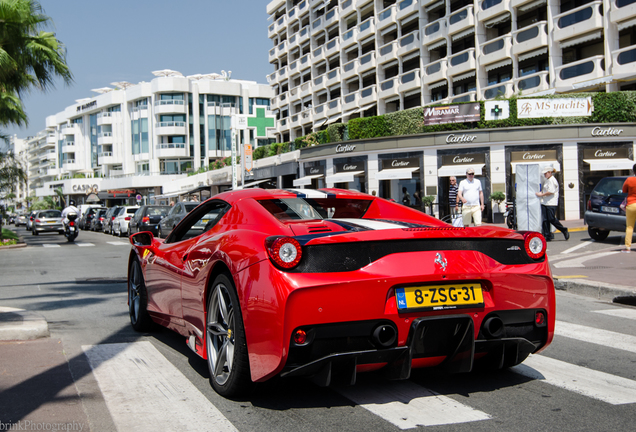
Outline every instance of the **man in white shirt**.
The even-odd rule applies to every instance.
[[[467,179],[461,181],[458,188],[458,194],[459,200],[463,203],[462,208],[462,215],[463,223],[465,227],[469,226],[472,220],[475,226],[480,226],[482,222],[482,211],[485,209],[483,192],[480,180],[474,178],[475,174],[474,169],[468,168],[466,172]]]
[[[543,183],[541,192],[536,192],[536,196],[541,198],[542,220],[542,233],[547,242],[554,239],[550,225],[552,225],[563,233],[566,241],[569,240],[569,234],[568,229],[563,226],[556,217],[555,215],[558,204],[559,194],[559,186],[557,180],[553,177],[553,173],[557,171],[550,165],[542,170],[545,180]]]

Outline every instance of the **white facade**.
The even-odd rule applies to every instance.
[[[576,1],[555,0],[461,0],[453,2],[442,0],[273,0],[266,7],[271,20],[267,30],[273,46],[269,53],[269,60],[275,70],[267,78],[275,93],[271,108],[279,117],[277,128],[280,141],[288,141],[334,122],[344,122],[356,117],[382,114],[430,104],[494,99],[515,94],[532,95],[586,91],[633,90],[636,86],[636,2],[628,0]]]

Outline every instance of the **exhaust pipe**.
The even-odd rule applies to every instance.
[[[395,342],[397,338],[397,331],[393,326],[385,324],[381,324],[376,327],[373,331],[372,336],[372,340],[375,346],[379,348],[388,348],[392,346]]]
[[[503,322],[499,317],[494,316],[487,319],[484,323],[482,328],[485,336],[489,339],[501,338],[504,334],[505,326]]]

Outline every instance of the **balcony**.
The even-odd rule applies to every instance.
[[[301,45],[306,41],[309,40],[309,27],[307,26],[303,28],[302,28],[299,33],[298,36],[298,44]]]
[[[397,3],[397,21],[412,14],[418,10],[418,1],[414,0],[402,0]]]
[[[421,80],[420,69],[417,69],[406,72],[399,76],[399,82],[398,91],[401,93],[408,92],[408,91],[421,88]]]
[[[360,98],[359,102],[361,107],[363,106],[375,103],[377,100],[377,94],[376,85],[372,85],[359,91]]]
[[[448,25],[448,34],[454,34],[474,26],[475,22],[473,7],[469,5],[461,9],[450,15]]]
[[[399,57],[406,54],[417,49],[419,49],[420,45],[419,36],[419,31],[418,31],[407,34],[398,40],[398,49],[397,53]]]
[[[467,92],[456,95],[450,98],[450,102],[452,103],[467,102],[473,102],[477,100],[477,92],[475,91],[469,91],[471,92]]]
[[[632,45],[612,52],[613,64],[611,73],[612,72],[614,79],[620,79],[631,78],[636,75],[636,45]]]
[[[338,21],[340,16],[339,11],[337,7],[334,7],[329,11],[325,14],[324,18],[325,26],[329,26],[331,24]]]
[[[312,89],[311,82],[306,82],[300,85],[300,89],[299,93],[301,99],[307,96],[312,94]]]
[[[270,39],[275,36],[276,32],[276,25],[277,24],[273,23],[268,26],[268,38],[270,38]]]
[[[294,48],[298,47],[298,38],[296,34],[294,34],[290,36],[288,40],[288,49],[290,50]]]
[[[636,17],[636,0],[615,0],[611,2],[610,16],[610,22],[615,23],[623,22],[630,19]]]
[[[342,79],[345,80],[354,76],[357,75],[358,69],[357,67],[358,63],[358,59],[355,59],[343,65],[342,70]]]
[[[75,133],[79,131],[79,130],[75,124],[72,124],[68,125],[63,125],[61,128],[61,133],[65,135],[74,135]]]
[[[512,35],[514,42],[512,46],[512,54],[517,55],[521,53],[533,50],[548,45],[548,30],[546,21],[541,21],[531,26],[525,27],[512,33]]]
[[[603,29],[602,1],[595,1],[555,16],[554,19],[555,27],[554,25],[553,36],[554,40],[559,41],[578,36],[596,30]]]
[[[393,41],[379,48],[379,54],[378,63],[381,64],[385,63],[394,59],[397,57],[397,49],[398,45],[397,41]]]
[[[168,114],[172,113],[187,114],[187,107],[184,100],[156,100],[154,103],[154,110],[155,114]]]
[[[48,133],[46,139],[46,143],[50,145],[55,145],[56,143],[56,134],[54,133]]]
[[[188,150],[185,143],[161,143],[156,145],[155,150],[155,156],[160,158],[171,157],[188,157]]]
[[[304,56],[299,59],[300,64],[299,68],[302,70],[304,70],[308,65],[309,67],[309,54],[305,54]]]
[[[340,100],[339,98],[330,101],[326,103],[327,109],[326,107],[326,112],[328,117],[331,117],[341,112],[340,107]]]
[[[358,25],[357,40],[361,40],[369,36],[375,35],[375,21],[374,17],[371,17],[366,20]]]
[[[63,160],[63,164],[62,165],[63,169],[70,170],[76,170],[79,168],[77,163],[76,163],[75,159],[65,159],[67,160]]]
[[[274,32],[277,33],[284,29],[286,25],[287,21],[287,19],[286,15],[282,15],[275,23],[275,27]]]
[[[482,22],[511,10],[510,0],[485,0],[481,2],[477,16],[478,20]]]
[[[326,89],[326,74],[323,74],[319,76],[313,79],[313,92],[317,92],[321,90]]]
[[[426,46],[434,43],[446,38],[447,32],[447,18],[441,18],[427,25],[422,31],[422,44]]]
[[[355,27],[349,30],[343,34],[342,33],[341,48],[346,48],[356,43],[357,41],[357,33],[358,29]]]
[[[76,151],[75,142],[66,142],[62,144],[62,153],[73,153]]]
[[[355,109],[359,107],[359,93],[360,92],[356,91],[343,96],[343,112],[347,112]]]
[[[340,82],[340,68],[337,68],[327,73],[327,78],[326,85],[329,87],[336,84]]]
[[[309,108],[304,110],[300,113],[300,122],[303,124],[309,123],[313,123],[313,110]]]
[[[444,58],[433,63],[428,64],[424,69],[424,74],[422,79],[425,84],[428,84],[439,81],[447,77],[447,59]]]
[[[278,58],[279,57],[280,57],[287,53],[287,41],[282,41],[276,48]]]
[[[311,26],[312,34],[316,34],[324,30],[325,28],[323,17],[321,16],[312,22]]]
[[[512,57],[512,35],[505,35],[494,39],[493,39],[483,44],[480,48],[481,54],[479,57],[479,61],[480,65],[484,65],[496,62],[508,58]]]
[[[328,104],[324,103],[319,105],[314,108],[314,113],[313,117],[314,121],[318,121],[327,117],[326,109],[327,105]]]
[[[278,80],[279,82],[287,76],[287,66],[284,66],[278,70]]]
[[[604,75],[604,55],[598,55],[574,62],[555,68],[556,81],[555,82],[556,92],[569,91],[575,88],[574,85],[588,81],[602,78]]]
[[[378,17],[377,29],[381,29],[396,22],[396,13],[397,9],[396,4],[390,6],[379,12]]]
[[[537,92],[549,90],[550,86],[549,79],[549,71],[542,71],[537,73],[525,76],[516,80],[515,87],[517,92],[523,92],[524,95],[531,94]]]
[[[325,55],[327,58],[335,54],[339,53],[340,49],[339,37],[337,37],[327,42],[324,48]]]
[[[117,158],[113,156],[113,152],[102,152],[98,154],[98,164],[101,165],[108,165],[118,163]]]
[[[384,99],[388,97],[396,95],[398,91],[398,77],[394,77],[383,81],[379,85],[379,92],[378,96],[380,99]]]
[[[475,48],[469,48],[449,58],[448,65],[448,74],[451,76],[455,76],[476,68],[475,53]]]
[[[372,51],[359,58],[358,74],[359,73],[361,74],[371,69],[375,69],[376,67],[375,53],[376,52]]]
[[[157,135],[187,135],[187,127],[186,122],[176,121],[171,121],[169,122],[160,122],[156,123],[156,131]]]
[[[277,84],[278,82],[278,73],[276,72],[270,73],[272,74],[267,75],[267,78],[268,84],[273,85]]]
[[[301,86],[298,86],[293,88],[289,90],[290,99],[290,103],[294,102],[300,99],[300,95],[299,88]]]
[[[103,112],[97,114],[97,125],[108,125],[112,124],[113,120],[113,112]]]
[[[312,52],[312,62],[315,64],[325,59],[325,53],[323,47],[324,46],[320,46]]]
[[[271,63],[275,61],[276,57],[276,47],[270,49],[269,54],[269,63]]]
[[[291,75],[295,72],[298,66],[298,60],[294,60],[296,61],[292,61],[289,65],[289,67],[290,75]]]
[[[344,1],[343,1],[340,7],[342,12],[350,12],[350,8],[351,10],[353,5],[353,0],[346,0]]]
[[[298,127],[301,125],[300,118],[300,114],[294,114],[290,117],[289,126],[291,128]]]
[[[514,92],[514,86],[512,81],[508,81],[506,82],[498,83],[481,89],[483,93],[483,99],[488,100],[498,98],[508,98],[512,96]]]
[[[112,132],[101,132],[98,134],[97,141],[98,145],[111,144],[113,143],[113,139]]]

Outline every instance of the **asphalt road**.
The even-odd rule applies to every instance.
[[[557,292],[557,334],[552,345],[543,353],[530,357],[522,366],[506,371],[448,375],[436,370],[416,370],[409,381],[387,382],[375,374],[361,374],[357,386],[346,388],[320,388],[305,380],[274,380],[258,387],[255,394],[247,400],[231,401],[218,396],[209,386],[207,364],[188,349],[183,338],[167,330],[138,335],[129,325],[126,301],[126,263],[130,247],[126,240],[82,230],[76,244],[69,244],[58,234],[24,235],[29,247],[1,252],[0,305],[37,311],[48,320],[53,341],[59,339],[92,431],[175,430],[173,422],[182,422],[178,430],[301,431],[395,431],[407,429],[434,431],[633,430],[636,404],[636,308]],[[559,237],[548,245],[549,256],[556,256],[586,242],[587,232],[573,233],[568,243]],[[582,247],[594,252],[614,245],[590,242]],[[33,403],[22,410],[25,419],[40,406]],[[121,359],[128,354],[133,363]]]

